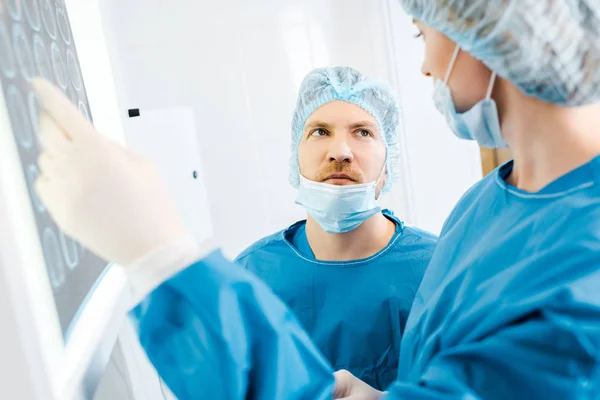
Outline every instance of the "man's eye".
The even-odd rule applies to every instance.
[[[359,130],[358,133],[359,136],[364,137],[369,137],[371,136],[371,132],[366,130]]]
[[[311,132],[310,136],[314,136],[319,137],[328,135],[326,134],[328,133],[324,130],[319,128],[320,129],[315,129],[315,130]]]

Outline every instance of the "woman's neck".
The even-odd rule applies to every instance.
[[[555,106],[521,94],[518,89],[504,81],[499,90],[498,102],[502,125],[503,136],[510,146],[514,159],[513,171],[508,179],[508,183],[524,191],[533,192],[539,191],[553,181],[580,166],[585,164],[600,153],[600,105],[571,108]]]

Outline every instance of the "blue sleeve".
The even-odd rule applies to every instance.
[[[265,284],[245,270],[225,259],[220,252],[215,252],[177,274],[157,288],[130,313],[137,325],[141,344],[159,373],[177,397],[182,400],[207,398],[220,399],[331,399],[334,385],[333,371],[292,314]]]
[[[501,330],[481,341],[448,347],[432,360],[420,376],[410,377],[411,382],[397,381],[389,390],[389,399],[431,399],[446,400],[459,398],[466,399],[476,399],[541,398],[598,398],[600,394],[600,326],[598,312],[584,306],[579,309],[562,310],[556,309],[533,314]]]

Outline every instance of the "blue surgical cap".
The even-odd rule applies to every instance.
[[[545,101],[565,106],[577,106],[600,102],[600,1],[596,0],[400,0],[401,4],[410,15],[449,37],[463,49],[481,61],[500,76],[512,82],[526,94]]]
[[[401,104],[393,88],[387,83],[368,78],[352,68],[346,67],[315,68],[304,78],[299,91],[297,103],[292,122],[292,137],[290,167],[290,183],[294,188],[299,188],[299,176],[298,149],[306,121],[311,114],[320,107],[326,104],[337,100],[349,102],[362,108],[376,119],[386,148],[386,170],[387,174],[386,183],[383,189],[386,192],[397,178],[397,171],[399,160],[399,137],[401,129]]]

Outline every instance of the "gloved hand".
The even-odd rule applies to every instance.
[[[334,373],[335,380],[334,395],[334,399],[357,400],[378,400],[383,398],[387,393],[376,390],[361,380],[357,378],[351,373],[345,370],[340,370]]]
[[[134,264],[154,251],[181,238],[190,236],[163,180],[154,164],[148,159],[135,154],[98,134],[92,125],[67,99],[58,89],[45,80],[35,79],[31,85],[38,95],[43,110],[40,117],[40,138],[43,148],[39,160],[40,176],[36,183],[37,194],[58,226],[66,233],[104,259],[115,262],[125,267]]]

